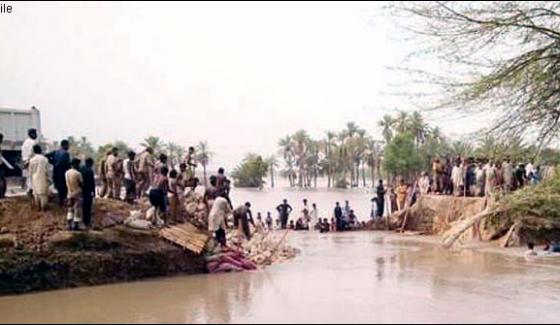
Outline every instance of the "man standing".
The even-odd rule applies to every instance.
[[[377,203],[377,197],[373,197],[370,201],[371,201],[372,207],[371,205],[370,218],[373,220],[375,220],[377,216],[377,208],[378,210]]]
[[[440,159],[435,159],[433,163],[432,164],[433,177],[434,183],[433,192],[436,194],[440,194],[443,190],[443,176],[445,167],[444,166]]]
[[[107,194],[109,191],[109,186],[107,178],[107,160],[112,154],[111,150],[108,150],[105,154],[105,155],[102,159],[99,164],[99,173],[102,184],[102,186],[99,192],[99,196],[100,198],[104,198]]]
[[[352,210],[349,204],[349,202],[347,199],[345,202],[345,205],[343,209],[343,218],[344,224],[348,225],[349,223],[350,211]]]
[[[191,147],[188,148],[188,151],[185,157],[183,162],[187,165],[188,171],[188,177],[189,179],[195,176],[195,167],[196,169],[197,165],[195,162],[195,148],[191,146]]]
[[[466,190],[469,196],[476,196],[476,187],[477,189],[476,182],[477,184],[476,177],[476,166],[474,162],[473,158],[469,158],[468,162],[467,163],[468,165],[466,173]]]
[[[302,201],[303,205],[303,207],[301,211],[301,217],[303,218],[304,226],[305,227],[309,228],[309,226],[311,218],[309,212],[310,214],[310,210],[308,205],[308,201],[305,197]]]
[[[384,214],[385,202],[386,189],[385,188],[382,180],[379,180],[379,183],[376,189],[377,199],[377,203],[378,207],[377,214],[378,218],[382,218]]]
[[[478,165],[475,171],[476,179],[476,196],[478,196],[483,197],[485,193],[485,184],[486,180],[485,169],[484,169],[482,161],[479,161]]]
[[[205,189],[204,198],[203,196],[204,201],[209,209],[210,209],[213,202],[216,198],[220,196],[219,189],[218,191],[217,184],[217,177],[213,175],[209,177],[209,181],[210,185]]]
[[[32,187],[31,180],[29,176],[28,167],[30,160],[33,155],[33,147],[39,142],[37,141],[38,135],[36,129],[33,128],[28,130],[28,137],[23,143],[21,156],[22,154],[23,170],[23,175],[25,179],[25,185],[28,195],[31,196],[32,194]]]
[[[461,165],[461,161],[456,161],[456,163],[452,170],[451,177],[451,178],[453,185],[453,194],[456,196],[461,196],[463,188],[465,178],[464,171]]]
[[[220,194],[220,195],[224,196],[225,195],[225,191],[226,181],[227,179],[225,175],[225,171],[224,168],[220,167],[218,170],[217,181],[216,185]]]
[[[427,172],[423,172],[421,177],[418,182],[420,194],[423,195],[424,195],[428,194],[430,187],[430,179]]]
[[[30,160],[28,165],[29,177],[31,181],[31,187],[35,203],[38,207],[40,211],[45,211],[47,207],[48,201],[48,176],[49,162],[47,158],[42,154],[42,150],[39,145],[35,145],[33,148],[34,155]]]
[[[515,176],[518,190],[519,188],[524,188],[527,179],[526,176],[526,170],[524,165],[520,163],[515,172]]]
[[[153,155],[153,149],[150,147],[148,147],[140,154],[138,159],[137,182],[137,197],[140,198],[146,193],[150,185],[152,178],[152,174],[154,166]]]
[[[93,201],[95,197],[95,183],[94,164],[94,160],[91,158],[87,158],[85,162],[85,166],[82,168],[81,172],[83,180],[83,221],[86,227],[90,227],[92,223],[92,213]]]
[[[75,157],[71,162],[71,169],[67,171],[65,175],[68,192],[68,212],[67,217],[68,227],[70,231],[80,230],[79,225],[82,220],[83,204],[83,190],[82,190],[84,182],[82,175],[79,170],[81,161]]]
[[[485,167],[486,180],[485,191],[485,196],[489,197],[490,196],[494,194],[496,185],[496,181],[497,177],[496,170],[492,161],[489,161],[487,165]]]
[[[5,170],[7,166],[4,163],[1,150],[4,137],[2,133],[0,133],[0,199],[4,198],[7,190],[7,185],[5,177]]]
[[[66,172],[70,169],[71,165],[70,155],[68,151],[69,149],[69,142],[66,140],[62,140],[60,144],[60,149],[51,153],[49,153],[48,157],[50,161],[53,166],[53,179],[55,187],[58,193],[59,201],[59,206],[64,206],[65,201],[67,197],[67,192],[68,192],[66,180]]]
[[[311,211],[309,215],[310,215],[310,229],[316,229],[317,226],[320,221],[319,216],[319,214],[316,203],[314,203],[313,202]]]
[[[510,193],[513,189],[514,177],[513,164],[511,163],[511,159],[508,157],[502,166],[503,175],[504,189],[505,193]]]
[[[287,199],[284,199],[282,204],[278,205],[276,209],[279,213],[280,218],[281,222],[281,227],[282,229],[286,229],[289,217],[289,215],[292,211],[293,209],[288,203]]]
[[[334,212],[334,216],[336,224],[336,230],[339,231],[343,230],[343,212],[341,207],[340,206],[339,202],[336,202],[335,205]]]
[[[273,229],[273,219],[271,215],[271,212],[267,212],[267,216],[265,220],[268,231],[272,231]]]
[[[125,196],[125,201],[131,204],[133,204],[137,195],[136,194],[136,172],[135,163],[134,163],[136,155],[134,151],[129,151],[127,159],[125,159],[123,163],[124,173],[124,184],[126,193]]]
[[[218,197],[215,201],[209,213],[208,223],[208,227],[209,231],[215,234],[215,239],[222,247],[226,247],[226,240],[227,218],[232,212],[230,208],[229,204],[226,199],[222,197]]]
[[[113,147],[111,151],[111,155],[107,158],[106,165],[107,175],[107,179],[109,190],[109,198],[120,199],[121,185],[120,179],[122,172],[122,161],[119,157],[118,147]]]

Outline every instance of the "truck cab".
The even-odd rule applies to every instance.
[[[0,108],[0,131],[4,136],[4,140],[1,146],[2,156],[15,168],[13,169],[5,168],[5,175],[8,177],[21,177],[22,173],[21,148],[24,141],[27,137],[27,133],[30,128],[38,129],[39,139],[42,139],[41,132],[40,113],[38,109],[33,106],[28,110],[24,110],[8,108]]]

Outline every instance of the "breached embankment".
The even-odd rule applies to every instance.
[[[23,293],[34,291],[131,281],[145,278],[210,272],[211,273],[251,270],[295,257],[297,250],[286,243],[287,232],[278,236],[262,231],[256,232],[250,241],[244,241],[235,229],[228,230],[229,251],[223,251],[210,239],[212,235],[207,232],[208,210],[201,197],[194,194],[186,197],[181,219],[189,220],[161,229],[152,228],[150,222],[143,219],[148,207],[146,202],[133,206],[121,201],[102,199],[96,200],[93,230],[74,232],[66,232],[65,209],[54,206],[47,212],[34,211],[26,197],[17,197],[0,200],[0,295]]]
[[[129,281],[151,277],[200,273],[205,271],[205,258],[185,250],[163,239],[157,230],[137,230],[126,227],[122,223],[130,214],[132,207],[123,202],[111,200],[96,200],[94,230],[85,232],[66,232],[65,210],[54,206],[48,212],[35,212],[25,197],[17,197],[0,200],[0,222],[2,235],[0,235],[0,295],[14,294],[34,291]]]
[[[457,236],[458,243],[465,243],[471,241],[494,242],[503,247],[524,245],[529,242],[542,245],[545,241],[552,241],[560,239],[560,219],[556,218],[551,211],[547,211],[542,214],[535,209],[526,212],[521,216],[512,217],[513,213],[509,211],[498,211],[478,220],[476,216],[481,216],[495,207],[496,203],[485,198],[460,197],[435,195],[423,195],[414,205],[407,209],[399,211],[391,215],[390,219],[391,229],[402,229],[428,235],[437,235],[443,238],[447,246],[454,244],[448,239]],[[527,189],[523,191],[532,191],[532,189]]]

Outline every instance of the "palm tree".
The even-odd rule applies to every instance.
[[[305,157],[307,153],[308,149],[309,136],[305,130],[298,130],[292,137],[294,152],[296,158],[296,162],[298,167],[298,186],[302,188],[305,175]]]
[[[407,112],[403,111],[399,111],[395,120],[395,130],[400,133],[410,131],[410,122],[409,115]]]
[[[198,162],[202,165],[203,169],[203,174],[205,186],[207,186],[207,176],[206,169],[213,154],[212,153],[209,149],[208,144],[206,141],[200,141],[196,148],[196,158]]]
[[[466,157],[471,156],[474,150],[474,148],[472,144],[467,140],[456,140],[451,143],[451,145],[450,150],[453,156],[458,157]]]
[[[327,131],[325,140],[323,140],[323,146],[325,154],[324,167],[327,173],[328,185],[329,189],[331,187],[331,183],[333,176],[334,169],[336,162],[334,153],[336,152],[336,133],[331,131]]]
[[[274,182],[274,170],[278,165],[278,161],[275,155],[271,155],[265,160],[270,172],[271,186],[271,188],[274,188],[275,183]]]
[[[164,146],[164,144],[160,137],[152,136],[148,136],[150,137],[145,138],[143,143],[141,145],[146,148],[151,148],[153,149],[155,153],[161,152]]]
[[[177,144],[173,142],[168,142],[165,146],[166,151],[169,159],[172,164],[175,165],[179,164],[179,163],[184,155],[185,154],[185,150],[182,146]]]
[[[293,177],[294,157],[293,148],[292,137],[288,135],[281,139],[280,139],[278,144],[280,148],[280,153],[284,160],[286,167],[286,173],[291,187],[295,187],[295,183]]]
[[[383,116],[382,120],[379,121],[377,125],[383,128],[382,133],[386,143],[390,142],[393,136],[393,129],[395,122],[395,120],[389,115],[387,114]]]
[[[380,161],[381,149],[381,145],[379,141],[373,140],[369,140],[365,154],[365,159],[367,164],[370,168],[371,175],[372,187],[375,187],[375,178],[376,174],[375,172],[377,169],[377,176],[379,176],[379,172],[381,163]]]
[[[420,112],[416,111],[414,111],[410,117],[409,120],[409,125],[411,133],[415,136],[416,141],[417,145],[421,144],[425,141],[427,133],[427,129],[426,124],[423,117]]]

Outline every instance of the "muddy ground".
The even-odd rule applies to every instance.
[[[161,238],[156,230],[134,230],[121,225],[134,207],[123,202],[112,200],[96,200],[94,226],[92,230],[72,233],[66,231],[65,210],[53,204],[48,212],[39,212],[33,209],[26,197],[13,197],[0,201],[0,260],[0,295],[21,293],[42,290],[130,281],[144,278],[180,274],[191,274],[205,272],[204,257],[195,255],[171,244]]]

